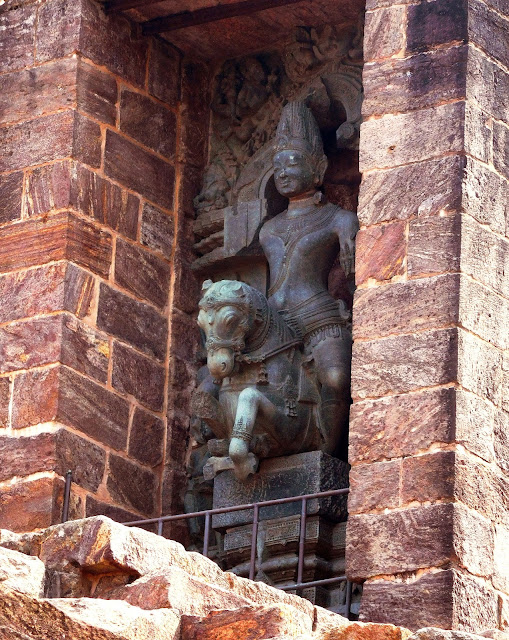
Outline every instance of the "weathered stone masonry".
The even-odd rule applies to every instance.
[[[363,174],[358,213],[362,228],[357,239],[357,291],[354,306],[354,341],[350,443],[351,487],[347,558],[349,576],[365,581],[361,618],[396,622],[414,628],[429,624],[468,630],[508,625],[509,610],[508,395],[509,244],[508,240],[509,184],[508,180],[509,10],[508,2],[439,0],[415,3],[368,0],[365,26],[364,121],[361,131],[360,167]]]
[[[95,2],[51,0],[40,2],[10,3],[0,9],[0,145],[2,149],[0,169],[0,294],[2,301],[0,312],[0,450],[3,463],[0,473],[0,518],[4,526],[19,530],[35,529],[59,520],[65,470],[73,469],[71,518],[105,512],[120,520],[178,509],[185,482],[183,458],[186,450],[188,388],[192,382],[196,327],[188,314],[193,311],[195,284],[188,269],[190,232],[186,221],[192,216],[192,198],[198,190],[206,142],[207,104],[205,67],[182,62],[179,52],[158,39],[141,37],[125,18],[106,18]]]

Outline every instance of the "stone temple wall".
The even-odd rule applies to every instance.
[[[187,387],[192,383],[196,329],[189,313],[194,311],[196,286],[188,269],[188,218],[193,214],[192,199],[198,190],[208,122],[205,67],[184,63],[178,52],[158,39],[141,37],[125,18],[106,18],[98,5],[89,1],[6,2],[0,9],[0,301],[0,521],[15,530],[31,530],[60,520],[64,475],[68,468],[73,470],[71,518],[105,512],[121,521],[178,509],[185,480],[183,460],[186,448]]]
[[[120,17],[106,18],[92,0],[6,1],[0,9],[0,526],[20,531],[46,527],[60,519],[64,471],[73,469],[71,518],[102,513],[121,519],[181,510],[197,334],[193,319],[199,289],[190,269],[192,200],[200,189],[207,144],[209,71],[204,64],[189,62],[162,41],[139,36],[135,26]],[[506,0],[368,0],[364,36],[364,122],[361,129],[359,219],[353,328],[352,397],[350,436],[351,489],[347,535],[347,572],[351,579],[365,582],[360,619],[419,628],[427,625],[476,631],[509,626],[509,447],[508,443],[509,349],[509,113],[509,6]]]
[[[508,624],[509,606],[509,423],[508,419],[509,277],[509,143],[509,6],[506,2],[437,0],[415,3],[368,0],[365,26],[364,121],[361,130],[360,168],[363,175],[358,213],[362,228],[357,239],[357,290],[354,305],[354,341],[349,459],[351,463],[347,561],[349,576],[365,581],[360,619],[391,621],[414,628],[431,623],[448,628],[470,629]]]

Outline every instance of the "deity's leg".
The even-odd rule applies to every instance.
[[[350,403],[351,340],[349,335],[342,338],[326,338],[313,348],[313,356],[317,377],[321,387],[321,398],[320,413],[322,432],[324,438],[323,451],[347,461],[348,455],[348,423]]]

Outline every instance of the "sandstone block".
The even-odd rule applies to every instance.
[[[210,77],[211,70],[206,64],[193,61],[183,65],[182,69],[181,94],[182,105],[178,146],[178,161],[193,167],[202,168],[207,160],[207,154],[209,131],[209,121],[210,115],[209,111],[210,97],[209,92],[202,89],[209,86],[208,78]]]
[[[123,600],[134,606],[147,610],[160,609],[167,609],[174,610],[178,615],[199,616],[197,617],[207,616],[212,610],[235,609],[251,604],[248,599],[216,586],[194,578],[178,567],[171,566],[161,569],[160,575],[151,575],[142,577],[130,584],[111,591],[108,595],[108,599]]]
[[[509,298],[509,279],[506,275],[509,271],[509,240],[500,237],[485,227],[480,225],[469,216],[465,215],[462,220],[461,233],[461,267],[463,271],[475,279],[492,288],[498,293],[506,298]]]
[[[497,122],[493,124],[493,156],[495,168],[509,180],[509,127]]]
[[[161,496],[161,513],[182,513],[185,511],[184,504],[185,495],[188,489],[189,479],[184,468],[184,464],[179,468],[171,468],[178,464],[177,460],[171,460],[172,467],[165,469],[162,477]],[[164,535],[179,541],[185,546],[189,546],[189,529],[186,522],[181,521],[165,523]]]
[[[0,225],[20,218],[21,217],[22,201],[23,177],[23,172],[17,172],[0,176]]]
[[[509,65],[509,52],[504,44],[505,35],[507,31],[508,21],[507,14],[504,16],[494,10],[486,4],[477,0],[472,0],[469,4],[469,34],[471,41],[475,43],[481,49],[487,52],[490,57],[494,58],[507,68]]]
[[[361,135],[372,142],[368,145],[361,145],[360,154],[360,170],[364,171],[400,165],[412,162],[417,162],[452,152],[462,152],[464,144],[464,124],[465,106],[463,101],[396,115],[387,115],[381,118],[364,122],[361,127]]]
[[[166,350],[167,320],[154,309],[148,305],[139,302],[111,288],[105,284],[101,284],[100,289],[97,323],[99,328],[129,343],[145,353],[160,360],[164,358]]]
[[[110,349],[107,335],[98,332],[84,324],[72,315],[65,315],[63,319],[61,362],[66,365],[97,380],[106,383],[108,375],[108,365],[110,357]]]
[[[459,390],[456,394],[456,440],[471,452],[490,462],[494,459],[494,418],[495,410],[493,404],[487,400],[465,390]]]
[[[162,411],[164,396],[165,370],[161,365],[127,347],[115,342],[113,352],[113,361],[112,384],[115,389],[122,393],[126,393],[135,396],[142,404],[155,411]]]
[[[62,0],[52,0],[43,5],[38,13],[38,18],[36,38],[36,61],[40,62],[63,57],[79,48],[79,41],[81,22],[82,3],[75,3],[69,4]]]
[[[87,494],[85,512],[86,517],[102,516],[110,518],[117,523],[134,521],[140,518],[139,514],[134,513],[121,508],[110,503],[102,502]],[[155,531],[154,525],[147,525],[146,529]]]
[[[403,459],[401,473],[401,500],[403,505],[416,501],[420,502],[435,501],[454,497],[455,461],[455,454],[451,451],[445,451],[411,457]]]
[[[118,239],[116,247],[115,270],[115,281],[119,284],[139,297],[148,300],[160,308],[164,307],[168,300],[170,285],[171,270],[168,263],[139,247]]]
[[[65,281],[64,304],[65,310],[70,311],[79,318],[83,318],[89,314],[94,293],[95,287],[95,279],[88,273],[71,263],[66,264]]]
[[[441,159],[428,160],[410,165],[381,171],[375,171],[364,174],[359,195],[359,210],[358,214],[361,224],[370,225],[379,222],[410,218],[416,216],[423,217],[436,214],[440,211],[451,212],[458,211],[461,206],[463,169],[465,160],[459,156],[449,156]]]
[[[56,418],[58,405],[59,373],[58,367],[51,367],[38,370],[27,371],[19,374],[14,378],[11,424],[14,429],[23,428],[41,423],[52,421]]]
[[[146,73],[148,50],[148,43],[146,38],[140,34],[129,20],[117,14],[106,16],[100,6],[89,0],[84,0],[81,10],[82,18],[79,49],[83,56],[102,66],[106,66],[110,71],[136,86],[143,87]]]
[[[112,246],[112,239],[110,234],[95,226],[72,215],[69,218],[67,234],[67,246],[66,257],[80,265],[104,277],[108,277],[111,262]]]
[[[350,516],[347,528],[347,545],[346,550],[347,574],[353,581],[384,574],[414,571],[420,568],[440,566],[448,562],[454,552],[454,541],[452,536],[454,519],[454,505],[450,503],[424,506],[375,515],[367,514]],[[415,540],[419,540],[419,545],[415,546]]]
[[[119,126],[120,130],[157,153],[173,160],[175,155],[176,133],[176,117],[173,112],[159,103],[138,93],[127,90],[123,90],[120,97],[120,115]]]
[[[181,461],[185,461],[188,450],[190,435],[190,430],[189,419],[185,416],[175,415],[173,408],[169,408],[167,419],[167,432],[166,463],[170,464],[172,463],[177,464]]]
[[[162,461],[162,457],[165,431],[163,421],[151,413],[140,408],[136,407],[130,432],[128,451],[129,456],[148,466],[153,467],[157,466]]]
[[[360,614],[360,620],[368,620],[378,623],[385,623],[390,620],[414,630],[433,624],[446,628],[452,626],[453,610],[453,587],[457,572],[450,570],[424,574],[411,582],[400,583],[380,580],[368,581],[364,583]]]
[[[406,333],[426,329],[433,329],[453,324],[458,321],[460,300],[460,277],[458,273],[398,283],[391,283],[390,285],[357,290],[354,297],[353,330],[354,340],[360,338],[372,338],[397,333]],[[394,309],[398,309],[398,313],[395,317]]]
[[[467,27],[468,9],[466,0],[434,0],[425,4],[419,5],[412,5],[408,7],[406,30],[407,34],[406,47],[407,52],[423,51],[435,46],[451,42],[465,41],[467,37]]]
[[[72,111],[62,111],[62,112],[37,118],[32,120],[0,129],[0,142],[3,152],[0,162],[0,171],[11,171],[46,162],[71,156],[73,146],[73,137],[75,117]]]
[[[150,62],[148,68],[148,90],[152,95],[173,107],[176,107],[180,97],[180,75],[181,53],[166,42],[155,38],[150,40]]]
[[[486,163],[490,163],[492,152],[492,132],[493,124],[489,114],[479,109],[471,103],[467,101],[465,113],[465,151],[474,158]]]
[[[193,313],[196,308],[200,295],[201,284],[199,280],[191,270],[189,261],[185,260],[180,256],[176,256],[173,263],[174,277],[174,290],[173,303],[176,308],[188,313]]]
[[[0,451],[3,463],[0,472],[0,481],[3,482],[10,479],[15,476],[26,476],[34,473],[54,470],[56,458],[55,451],[55,433],[42,433],[38,435],[27,437],[18,437],[0,436]]]
[[[171,209],[173,205],[173,196],[175,173],[173,166],[125,139],[108,129],[106,136],[106,141],[104,161],[104,168],[106,175],[118,181],[127,187],[139,193],[151,201],[167,209]]]
[[[375,340],[354,343],[352,367],[352,394],[354,398],[361,398],[381,396],[389,393],[393,394],[411,391],[424,387],[453,382],[457,377],[457,359],[458,337],[455,329],[445,329],[416,334],[391,337]]]
[[[78,164],[75,170],[75,177],[73,185],[72,198],[73,205],[80,211],[117,231],[128,238],[136,239],[137,233],[139,209],[140,203],[137,197],[91,171],[86,167]]]
[[[350,490],[348,501],[348,514],[363,513],[380,509],[398,507],[400,503],[399,491],[401,468],[401,460],[386,462],[379,462],[366,465],[357,465],[352,467],[349,474]]]
[[[99,599],[69,598],[38,599],[1,587],[0,623],[9,635],[5,637],[33,640],[53,640],[57,637],[85,640],[170,640],[178,638],[179,618],[173,611],[165,610],[147,612],[121,601],[106,601]]]
[[[459,214],[450,216],[436,216],[427,218],[412,220],[409,224],[408,251],[408,262],[407,267],[409,276],[415,276],[427,274],[434,274],[459,270],[460,260],[461,218]]]
[[[100,126],[95,122],[79,113],[75,113],[75,119],[73,137],[73,157],[77,160],[86,164],[92,167],[99,168],[101,164],[101,160],[102,152],[101,148],[102,144],[102,134]]]
[[[64,305],[64,282],[66,271],[66,262],[60,262],[44,267],[6,274],[0,277],[0,298],[2,302],[0,309],[0,322],[3,323],[63,309]]]
[[[127,432],[129,416],[129,406],[127,402],[114,393],[63,366],[60,375],[60,385],[57,417],[60,422],[71,426],[75,429],[82,432],[97,441],[108,445],[117,450],[125,449],[127,442]]]
[[[406,253],[406,241],[405,232],[406,226],[404,222],[396,222],[360,230],[356,237],[357,258],[356,273],[356,283],[360,284],[371,278],[378,280],[388,280],[395,276],[404,274],[404,261]]]
[[[153,472],[143,468],[125,459],[110,453],[109,460],[109,471],[107,479],[107,488],[114,501],[128,508],[133,508],[149,517],[154,515],[155,503],[155,496],[157,488],[157,479]]]
[[[509,74],[492,60],[476,48],[470,47],[468,58],[467,91],[467,99],[474,99],[481,109],[493,115],[496,119],[504,121],[506,116],[506,111],[507,97],[509,94]]]
[[[487,342],[476,337],[466,331],[460,330],[458,334],[458,381],[462,387],[496,403],[499,401],[502,389],[502,355],[501,351]]]
[[[54,209],[59,209],[68,207],[71,201],[70,197],[71,187],[71,166],[68,161],[64,161],[36,168],[28,173],[25,200],[25,206],[29,216],[37,216],[48,212]]]
[[[2,91],[0,95],[0,123],[6,123],[27,120],[68,107],[73,107],[76,102],[76,73],[77,63],[75,59],[68,58],[61,60],[57,60],[47,65],[19,71],[3,75],[0,83]]]
[[[79,486],[92,491],[96,491],[101,483],[104,475],[106,456],[102,448],[84,439],[65,429],[60,429],[55,436],[55,471],[63,477],[68,469],[72,470],[72,481]]]
[[[498,599],[495,591],[486,582],[465,573],[457,573],[453,591],[454,605],[453,618],[451,626],[458,630],[476,633],[481,629],[496,628],[498,617]]]
[[[250,640],[259,640],[285,634],[292,636],[300,634],[310,634],[312,629],[312,620],[308,617],[285,604],[264,606],[247,606],[231,611],[214,611],[203,617],[182,616],[181,628],[183,637],[187,640],[206,640],[246,638]]]
[[[47,364],[57,362],[59,358],[62,332],[62,317],[56,316],[44,317],[15,322],[0,328],[0,373],[41,366]]]
[[[43,597],[45,578],[45,567],[39,558],[4,548],[0,548],[0,583],[3,589],[9,589],[35,597]]]
[[[459,560],[460,565],[472,574],[483,576],[489,580],[493,574],[494,566],[494,544],[493,525],[490,521],[458,502],[454,509],[454,529],[452,533],[454,540],[455,553]]]
[[[176,310],[171,316],[170,322],[172,339],[171,348],[171,352],[181,358],[190,362],[195,362],[197,352],[200,347],[200,336],[198,326],[195,318],[182,313]]]
[[[0,29],[3,35],[0,47],[0,72],[5,72],[26,67],[33,63],[33,57],[35,30],[35,22],[37,13],[35,6],[22,6],[12,7],[10,11],[4,11],[0,16]]]
[[[494,443],[495,459],[503,472],[507,473],[509,470],[509,414],[504,411],[495,411],[494,431],[493,435]]]
[[[482,224],[489,225],[492,230],[503,235],[506,230],[506,220],[509,215],[509,183],[487,167],[471,158],[467,158],[466,171],[463,195],[463,204],[466,211],[477,221]]]
[[[364,68],[363,78],[365,93],[362,109],[364,117],[389,113],[409,111],[429,107],[435,104],[465,97],[465,79],[467,60],[467,46],[454,46],[450,48],[431,51],[400,59],[396,58],[376,63],[367,63]]]
[[[366,14],[365,25],[364,48],[364,57],[367,62],[387,58],[397,54],[404,48],[404,34],[400,26],[404,19],[405,11],[402,6],[384,8],[374,11],[368,11]]]
[[[12,531],[24,532],[47,527],[60,521],[63,496],[63,481],[50,477],[43,477],[32,480],[22,480],[3,488],[0,494],[0,527],[9,527]]]
[[[141,243],[150,248],[163,254],[166,259],[170,259],[173,251],[174,235],[174,230],[175,224],[173,216],[164,212],[149,204],[145,203],[143,207],[141,226]]]
[[[9,422],[9,412],[10,390],[10,382],[8,377],[4,378],[0,378],[0,428],[4,428],[8,426]]]
[[[78,108],[96,119],[108,124],[115,125],[116,119],[117,85],[115,77],[109,74],[103,72],[80,59],[77,66],[77,76],[76,80],[77,102]]]

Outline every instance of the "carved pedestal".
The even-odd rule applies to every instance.
[[[219,474],[214,481],[214,508],[218,508],[314,493],[348,487],[348,465],[320,451],[312,451],[291,456],[262,460],[259,472],[244,483],[238,482],[230,471]],[[301,502],[296,502],[260,508],[255,573],[255,579],[277,586],[288,585],[297,582]],[[303,581],[308,582],[343,575],[345,570],[346,495],[308,500],[304,557]],[[213,529],[222,534],[222,549],[220,553],[224,568],[244,577],[249,575],[253,509],[215,515],[212,522]],[[343,613],[345,597],[345,583],[305,588],[298,591],[300,595],[321,606],[330,607]]]

